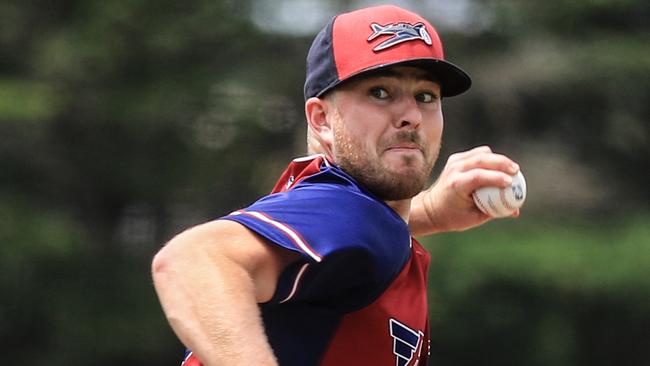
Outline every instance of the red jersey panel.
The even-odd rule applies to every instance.
[[[427,276],[430,257],[428,253],[417,241],[413,240],[412,256],[398,277],[378,299],[367,307],[344,316],[337,330],[321,364],[323,366],[370,365],[424,366],[428,357],[428,335]]]

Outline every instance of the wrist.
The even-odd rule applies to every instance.
[[[435,208],[431,201],[428,197],[431,193],[427,190],[422,192],[413,198],[411,215],[409,221],[409,228],[413,236],[422,236],[436,233],[441,231],[438,225],[438,220],[436,220]]]
[[[427,226],[429,235],[435,233],[442,231],[439,225],[439,221],[437,218],[436,212],[433,206],[433,202],[430,198],[430,194],[426,194],[431,190],[428,190],[427,193],[423,194],[422,201],[422,205],[427,221]]]

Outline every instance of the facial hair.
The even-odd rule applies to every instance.
[[[345,130],[345,126],[339,123],[334,125],[334,140],[335,146],[334,159],[338,166],[352,176],[364,187],[383,200],[388,201],[402,200],[412,198],[424,189],[438,155],[439,147],[430,150],[427,144],[416,131],[401,131],[388,138],[380,140],[374,152],[368,150],[361,141]],[[404,166],[397,171],[383,164],[381,160],[381,154],[387,147],[401,143],[412,143],[417,145],[424,156],[424,163],[420,168],[418,160],[411,156],[407,155],[402,156],[402,162]]]

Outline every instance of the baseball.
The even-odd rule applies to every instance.
[[[484,187],[476,190],[473,194],[473,199],[477,207],[486,214],[492,217],[498,218],[512,215],[514,211],[523,205],[526,198],[527,189],[525,180],[523,175],[520,170],[513,178],[512,184],[508,188],[488,187]]]

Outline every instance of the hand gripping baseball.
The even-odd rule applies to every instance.
[[[488,146],[482,146],[464,152],[456,153],[450,156],[444,168],[436,182],[428,189],[416,197],[413,202],[413,224],[411,228],[414,235],[420,235],[444,231],[462,231],[482,224],[493,218],[482,212],[476,205],[473,198],[473,193],[477,190],[484,187],[491,187],[506,188],[512,184],[512,178],[519,170],[519,166],[506,156],[494,153]],[[426,213],[426,223],[419,216],[419,209]],[[515,217],[519,215],[519,210],[515,209],[510,216]]]

